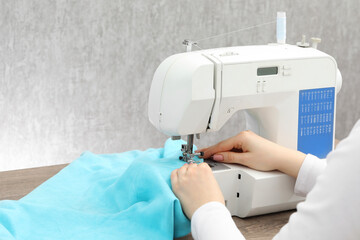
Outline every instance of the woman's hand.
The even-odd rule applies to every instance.
[[[298,174],[298,172],[305,157],[303,153],[283,147],[266,139],[261,137],[250,131],[244,131],[235,136],[221,142],[213,146],[206,148],[197,150],[197,152],[204,151],[204,159],[212,157],[214,161],[229,163],[237,163],[257,170],[264,171],[278,170],[296,178]]]
[[[237,135],[208,148],[200,149],[196,152],[204,151],[204,158],[208,158],[212,157],[215,161],[227,163],[235,163],[244,165],[254,169],[264,171],[278,170],[296,178],[305,156],[303,153],[283,147],[261,137],[250,131],[244,131]],[[171,182],[174,193],[180,200],[185,214],[190,219],[196,210],[204,204],[213,201],[217,201],[224,204],[224,198],[210,168],[206,163],[198,164],[186,164],[182,167],[173,171],[171,175]]]
[[[185,164],[180,168],[174,170],[171,174],[171,182],[173,191],[180,201],[184,212],[190,220],[195,211],[204,204],[213,201],[217,201],[224,204],[224,198],[221,191],[219,186],[214,176],[210,167],[206,163],[202,163],[198,165],[194,163]]]

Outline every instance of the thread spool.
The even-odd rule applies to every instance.
[[[277,12],[277,26],[276,30],[277,38],[277,43],[281,44],[285,44],[286,42],[286,13],[284,12]]]

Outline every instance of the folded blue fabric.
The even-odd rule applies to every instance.
[[[5,200],[0,202],[0,239],[36,240],[49,239],[54,240],[91,239],[170,239],[183,236],[190,232],[190,223],[182,211],[180,203],[171,190],[170,177],[171,171],[182,166],[185,163],[177,159],[181,155],[180,146],[185,142],[168,140],[162,149],[149,149],[145,151],[131,151],[117,154],[96,155],[86,151],[80,157],[54,176],[23,198],[17,201]]]

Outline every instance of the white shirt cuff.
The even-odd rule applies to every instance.
[[[324,159],[320,159],[313,155],[309,154],[307,154],[306,158],[305,158],[299,171],[294,190],[295,194],[301,196],[305,197],[310,190],[312,189],[316,182],[317,177],[323,172],[326,167],[326,160]]]
[[[232,219],[230,213],[226,207],[222,203],[213,201],[205,204],[196,210],[192,217],[191,222],[191,227],[192,235],[195,240],[200,240],[225,239],[229,240],[234,239],[240,240],[244,239],[243,235],[242,235]]]

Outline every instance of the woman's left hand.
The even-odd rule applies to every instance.
[[[180,201],[184,212],[190,220],[195,211],[200,207],[208,202],[217,201],[224,204],[224,198],[219,186],[213,174],[211,169],[207,163],[195,164],[194,162],[189,164],[185,164],[180,168],[174,170],[171,174],[171,182],[173,191]]]

